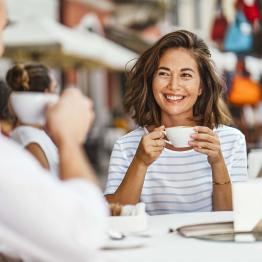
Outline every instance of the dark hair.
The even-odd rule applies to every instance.
[[[17,64],[8,70],[6,77],[6,80],[12,91],[24,91],[39,92],[43,92],[50,87],[51,81],[48,68],[44,65],[35,63],[30,63],[32,64],[20,65],[22,64]]]
[[[218,75],[212,60],[210,52],[206,44],[193,33],[185,30],[180,30],[168,34],[163,37],[150,48],[143,53],[131,69],[128,75],[127,86],[126,92],[124,98],[124,106],[126,111],[131,114],[136,123],[141,126],[148,125],[161,125],[161,111],[155,100],[152,89],[152,84],[154,75],[157,70],[161,56],[170,48],[183,48],[188,50],[197,63],[201,81],[202,93],[198,98],[193,108],[193,116],[198,125],[212,127],[216,127],[220,124],[227,124],[231,123],[231,117],[226,105],[223,100],[223,92],[225,88],[225,83]]]
[[[7,120],[9,121],[12,117],[9,111],[8,107],[8,103],[9,97],[11,93],[11,91],[9,87],[7,85],[3,80],[0,80],[0,120]]]

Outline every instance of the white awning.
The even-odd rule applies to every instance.
[[[42,18],[43,19],[25,20],[10,26],[4,31],[4,42],[6,47],[5,56],[10,57],[17,61],[36,60],[50,64],[65,67],[69,67],[81,65],[92,67],[104,67],[116,70],[124,70],[127,63],[138,56],[137,54],[95,33],[89,32],[83,33],[69,28],[53,20]]]
[[[96,1],[98,0],[77,0],[75,1],[80,2],[87,5],[98,9],[99,10],[107,12],[112,12],[114,9],[115,8],[113,3],[108,1],[102,0]]]

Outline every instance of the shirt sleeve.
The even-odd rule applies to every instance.
[[[91,251],[99,247],[103,244],[106,237],[106,221],[107,209],[103,195],[95,185],[83,179],[72,179],[64,182],[50,176],[49,172],[45,171],[31,156],[18,147],[14,150],[7,147],[0,148],[1,163],[0,170],[0,229],[4,227],[9,236],[5,235],[4,243],[14,249],[20,254],[26,254],[44,261],[87,261]],[[9,239],[9,243],[5,242]]]
[[[11,133],[11,138],[23,147],[27,147],[29,144],[34,143],[39,144],[41,147],[42,143],[41,138],[39,135],[41,134],[41,131],[37,129],[32,128],[32,127],[25,126],[21,126],[19,127],[14,129]]]
[[[127,158],[123,149],[120,144],[119,139],[115,144],[113,148],[112,154],[111,154],[109,166],[108,177],[105,191],[105,195],[115,193],[115,192],[121,183],[126,173],[131,161]]]
[[[230,177],[232,182],[242,182],[247,180],[248,179],[247,166],[247,154],[245,137],[241,132],[240,134],[236,136],[236,141],[235,139],[234,147],[232,152],[233,160],[230,166],[229,167],[229,171]]]

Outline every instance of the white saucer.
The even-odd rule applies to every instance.
[[[107,250],[118,249],[126,249],[139,248],[145,246],[147,241],[145,240],[147,239],[143,239],[135,237],[126,237],[126,238],[119,240],[111,240],[109,239],[102,248],[103,249]]]

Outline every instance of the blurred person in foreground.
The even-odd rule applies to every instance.
[[[49,174],[30,154],[7,138],[0,134],[0,240],[0,249],[2,253],[21,258],[25,261],[74,262],[100,261],[100,254],[95,250],[102,245],[105,238],[105,220],[107,209],[102,195],[97,185],[95,176],[83,153],[82,145],[94,117],[91,102],[82,96],[78,90],[68,89],[62,95],[58,103],[51,107],[47,108],[46,114],[48,130],[58,147],[60,158],[60,180],[44,174]],[[4,1],[0,0],[0,35],[6,23],[6,16],[4,8]],[[0,49],[3,50],[3,44],[0,40]]]
[[[22,123],[17,117],[16,120],[15,127],[10,134],[10,137],[31,153],[40,163],[43,167],[49,170],[54,176],[58,176],[59,170],[59,158],[57,148],[44,129],[42,125]],[[28,64],[16,64],[9,69],[6,76],[6,81],[11,90],[15,92],[51,93],[55,93],[56,85],[56,81],[51,76],[47,67],[42,64],[36,63],[30,63]]]

